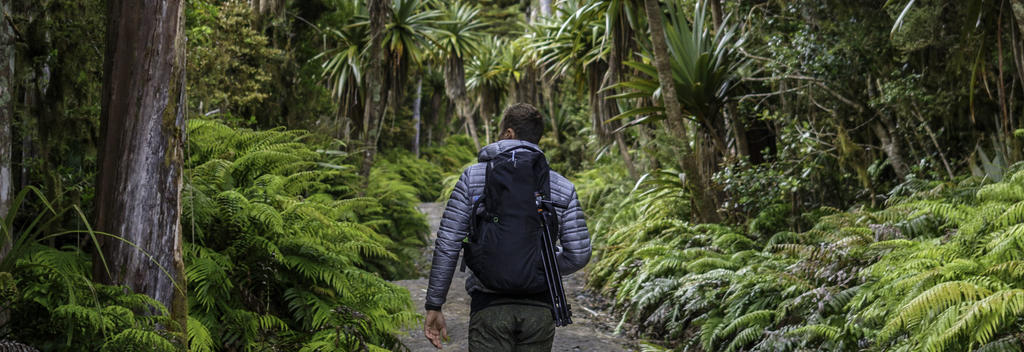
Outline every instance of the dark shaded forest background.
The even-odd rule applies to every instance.
[[[588,285],[612,303],[620,332],[643,341],[645,350],[730,351],[1019,351],[1024,340],[1024,125],[1024,0],[915,1],[761,0],[477,0],[471,1],[371,0],[0,0],[0,338],[49,351],[101,350],[304,351],[403,350],[395,334],[420,322],[406,291],[387,281],[413,277],[429,231],[417,203],[445,200],[462,168],[475,161],[476,150],[495,140],[503,108],[513,102],[531,103],[543,112],[548,129],[540,144],[554,169],[573,178],[585,207],[596,251],[587,273]]]

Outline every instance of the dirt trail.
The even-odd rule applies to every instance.
[[[632,351],[636,350],[632,341],[621,337],[613,336],[610,331],[614,323],[611,316],[592,305],[587,304],[592,301],[584,291],[582,272],[567,276],[564,283],[566,294],[573,311],[573,325],[557,329],[552,351],[578,351],[585,352],[596,351],[605,352]],[[470,299],[464,288],[466,273],[457,271],[449,292],[444,310],[450,340],[441,351],[466,351],[468,342],[469,305]],[[423,306],[428,282],[427,277],[430,259],[433,252],[433,243],[443,211],[443,203],[422,203],[419,209],[427,215],[432,234],[429,247],[424,250],[421,279],[396,281],[395,283],[409,289],[415,307],[420,314],[425,314]],[[414,352],[434,352],[439,350],[431,345],[423,335],[421,326],[408,331],[408,335],[402,335],[401,340]]]

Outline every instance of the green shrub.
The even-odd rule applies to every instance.
[[[187,162],[186,187],[183,192],[186,260],[191,315],[202,334],[195,338],[208,341],[211,349],[355,350],[366,345],[372,350],[396,349],[400,344],[392,333],[417,319],[407,291],[384,280],[412,271],[412,256],[407,250],[421,246],[427,230],[424,218],[416,210],[415,189],[402,181],[400,176],[380,168],[375,169],[362,197],[356,195],[364,187],[353,166],[344,164],[345,153],[329,150],[330,145],[312,145],[305,143],[310,137],[306,132],[278,129],[266,131],[236,130],[212,121],[192,120],[189,125],[191,155]]]
[[[423,156],[432,163],[439,166],[444,173],[460,173],[465,166],[476,161],[478,151],[474,149],[471,139],[465,135],[459,134],[447,137],[441,145],[436,147],[426,148],[423,151]]]
[[[384,157],[375,163],[374,167],[386,170],[387,172],[399,175],[403,181],[407,183],[414,188],[414,192],[420,201],[428,202],[438,198],[442,191],[442,180],[445,175],[445,171],[439,166],[423,158],[417,158],[409,152],[403,149],[397,149],[385,153]]]
[[[92,259],[77,242],[90,242],[102,234],[86,231],[65,231],[54,234],[44,233],[41,225],[76,218],[84,224],[84,215],[76,206],[69,209],[54,209],[51,202],[37,189],[31,186],[23,189],[15,198],[7,218],[0,220],[0,246],[10,240],[10,251],[0,261],[0,309],[12,318],[0,327],[7,334],[2,338],[21,342],[45,351],[113,351],[134,350],[144,347],[154,351],[177,351],[175,344],[185,341],[179,336],[166,330],[157,330],[157,326],[174,327],[175,323],[161,304],[146,295],[133,293],[126,287],[97,284],[92,281]],[[32,207],[25,208],[30,194],[38,197],[36,206],[43,211],[30,217],[23,210],[35,211]],[[24,217],[24,222],[14,221],[19,216]],[[55,248],[56,243],[70,243]]]
[[[683,192],[681,186],[665,180],[641,185],[616,205],[623,208],[616,212],[599,211],[589,220],[614,224],[597,228],[598,257],[589,272],[590,284],[614,298],[623,323],[631,323],[642,335],[671,341],[677,349],[719,351],[890,351],[1020,350],[1015,344],[1024,325],[1024,281],[1022,277],[1024,250],[1024,172],[1018,172],[1002,182],[979,186],[976,178],[957,183],[911,180],[892,191],[888,208],[877,211],[842,211],[826,207],[804,215],[816,224],[805,232],[786,232],[782,214],[790,212],[787,206],[770,206],[745,227],[758,236],[748,236],[724,225],[690,224],[677,212],[685,203],[672,200]],[[581,194],[601,194],[606,186],[596,182],[581,182]]]

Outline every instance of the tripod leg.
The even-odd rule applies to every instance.
[[[557,258],[555,255],[553,237],[548,226],[547,216],[546,212],[542,211],[540,213],[543,224],[543,256],[547,258],[545,265],[545,271],[550,282],[549,286],[553,286],[553,304],[556,311],[556,326],[563,326],[571,324],[571,309],[568,304],[565,293],[561,275],[557,263]]]

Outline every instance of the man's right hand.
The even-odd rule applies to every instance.
[[[424,324],[424,333],[426,337],[436,348],[441,349],[441,342],[448,339],[445,320],[442,311],[428,310]]]

